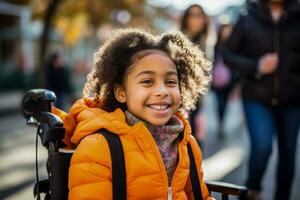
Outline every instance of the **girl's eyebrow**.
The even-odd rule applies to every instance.
[[[165,74],[168,76],[172,75],[176,75],[177,76],[178,75],[176,71],[169,71]]]
[[[144,74],[148,74],[152,75],[156,73],[153,71],[143,71],[139,73],[135,76],[137,77]]]
[[[139,73],[135,76],[137,77],[144,74],[148,74],[152,75],[156,73],[153,71],[143,71]],[[177,77],[177,72],[175,71],[169,71],[165,74],[168,76],[172,75],[176,75]]]

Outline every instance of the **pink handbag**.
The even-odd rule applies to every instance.
[[[224,63],[222,57],[219,57],[216,62],[217,62],[214,67],[213,72],[213,81],[212,83],[214,88],[221,89],[227,86],[229,83],[231,79],[231,74],[228,68]]]

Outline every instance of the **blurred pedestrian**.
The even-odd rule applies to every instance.
[[[193,4],[186,9],[183,14],[181,22],[181,31],[188,36],[189,39],[194,43],[199,45],[201,49],[201,50],[205,51],[206,47],[206,38],[207,40],[209,22],[208,17],[201,6],[197,4]]]
[[[219,25],[217,37],[217,41],[215,46],[214,57],[213,79],[212,84],[212,88],[216,95],[217,99],[217,107],[219,123],[218,134],[219,139],[224,137],[224,116],[228,99],[230,94],[234,88],[237,82],[237,74],[232,72],[225,64],[223,60],[223,53],[224,45],[231,33],[232,29],[232,25],[228,23],[224,23]]]
[[[67,66],[65,66],[62,56],[57,53],[53,53],[50,57],[47,65],[46,74],[46,88],[55,92],[57,99],[54,104],[57,107],[64,110],[66,107],[69,99],[72,98],[72,91],[70,81],[70,75],[67,69]]]
[[[273,133],[276,133],[278,143],[279,161],[277,170],[277,174],[275,199],[280,200],[287,200],[290,198],[292,182],[295,172],[295,159],[297,139],[299,130],[300,120],[300,92],[299,94],[300,82],[300,10],[299,1],[295,0],[262,0],[249,3],[247,9],[242,13],[237,22],[229,39],[225,55],[225,62],[231,67],[239,72],[244,80],[244,84],[242,88],[243,104],[249,132],[251,146],[247,184],[250,190],[249,195],[249,199],[260,199],[261,185],[262,179],[268,163],[272,150]]]
[[[208,17],[201,6],[197,4],[193,4],[186,9],[183,14],[181,22],[181,30],[193,43],[198,45],[201,50],[206,53],[207,44],[208,28],[209,24]],[[190,112],[189,117],[190,125],[191,123],[192,132],[195,136],[200,145],[201,141],[204,137],[204,120],[203,115],[201,109],[202,100],[199,95],[199,100],[197,104],[196,109]]]

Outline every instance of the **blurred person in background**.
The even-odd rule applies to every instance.
[[[225,62],[230,67],[238,71],[244,82],[242,89],[243,104],[249,132],[250,140],[250,154],[247,184],[249,190],[249,199],[260,199],[261,187],[261,182],[269,160],[272,150],[272,144],[274,133],[276,133],[278,144],[279,160],[277,169],[276,192],[274,198],[277,200],[288,200],[290,197],[292,184],[295,171],[295,159],[297,140],[300,122],[300,47],[299,43],[300,39],[300,10],[299,1],[295,0],[262,0],[249,3],[246,10],[241,14],[228,41],[225,52]]]
[[[208,31],[209,23],[208,17],[201,6],[197,4],[193,4],[188,7],[184,12],[181,21],[181,25],[180,29],[194,44],[198,45],[201,50],[206,54],[207,44]],[[196,109],[190,112],[189,117],[190,125],[191,123],[192,132],[195,136],[199,144],[201,144],[201,141],[204,137],[204,122],[203,115],[201,110],[202,100],[199,95],[199,101],[197,104]]]
[[[217,106],[219,125],[218,132],[218,136],[221,140],[224,136],[224,116],[228,99],[230,94],[234,88],[237,82],[237,75],[230,70],[225,64],[223,60],[223,53],[224,45],[231,33],[232,29],[232,25],[228,23],[223,23],[219,25],[217,37],[217,41],[215,46],[214,57],[213,79],[212,84],[212,88],[216,95],[217,99]]]
[[[55,106],[61,109],[65,110],[68,103],[68,102],[72,97],[72,91],[70,81],[70,75],[64,62],[62,56],[58,53],[53,53],[49,58],[46,70],[46,88],[55,92],[57,98],[55,102]]]
[[[199,45],[201,50],[205,51],[206,47],[206,38],[207,40],[209,22],[208,17],[201,6],[197,4],[193,4],[186,9],[183,14],[181,22],[181,31],[188,36],[189,39],[194,43],[198,45]]]

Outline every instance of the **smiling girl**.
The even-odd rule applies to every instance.
[[[95,62],[84,89],[84,98],[75,103],[64,122],[67,134],[64,142],[77,147],[71,161],[69,177],[69,199],[112,199],[112,171],[110,154],[108,144],[103,135],[96,132],[101,129],[105,129],[119,136],[123,147],[126,172],[126,179],[127,199],[194,199],[191,183],[189,155],[187,149],[187,144],[190,144],[195,158],[200,185],[199,190],[205,200],[211,199],[203,179],[203,174],[201,165],[202,155],[195,139],[191,134],[191,127],[179,111],[193,109],[199,95],[206,92],[210,79],[211,64],[204,58],[203,53],[184,36],[176,31],[159,35],[154,35],[144,30],[132,29],[123,29],[115,31],[95,55]]]

